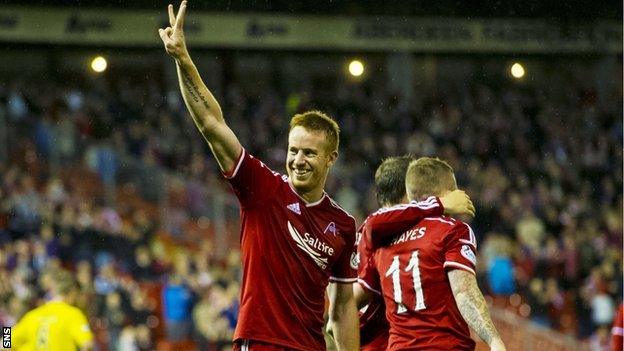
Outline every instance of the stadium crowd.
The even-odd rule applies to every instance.
[[[225,117],[246,148],[276,170],[283,171],[286,119],[296,111],[320,108],[336,118],[342,129],[339,161],[328,181],[328,192],[359,220],[377,208],[372,183],[374,170],[384,156],[404,154],[433,155],[447,160],[455,169],[459,186],[466,188],[478,210],[472,225],[479,241],[479,278],[484,291],[494,297],[520,296],[525,303],[519,312],[539,324],[592,341],[597,349],[608,343],[608,332],[622,294],[622,90],[598,93],[589,83],[561,72],[559,86],[474,80],[458,88],[426,89],[417,85],[415,98],[407,103],[379,82],[356,83],[338,79],[332,85],[312,84],[298,91],[286,92],[266,81],[261,88],[230,81],[219,92]],[[199,220],[214,187],[228,191],[185,110],[176,86],[166,86],[153,79],[89,79],[45,80],[34,78],[0,84],[0,126],[7,125],[7,151],[0,168],[0,325],[11,325],[27,310],[45,298],[47,273],[62,266],[73,270],[83,292],[80,307],[87,313],[102,345],[115,350],[150,350],[161,337],[174,341],[191,338],[205,349],[219,349],[230,342],[237,315],[240,272],[236,240],[226,253],[215,251],[212,235],[192,244],[185,240],[185,223]],[[149,212],[143,206],[114,200],[110,193],[123,188],[118,177],[126,159],[181,176],[178,201],[168,199],[164,210]],[[89,194],[81,188],[86,185],[62,170],[90,167],[102,185]]]

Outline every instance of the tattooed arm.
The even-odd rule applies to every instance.
[[[165,46],[167,53],[175,59],[181,92],[187,108],[196,126],[208,143],[219,164],[221,170],[227,173],[234,169],[237,160],[242,150],[240,143],[235,135],[225,122],[219,103],[205,85],[186,48],[183,26],[186,9],[186,1],[182,1],[177,17],[174,13],[172,5],[168,7],[170,26],[165,29],[159,29],[159,34]]]
[[[490,317],[488,308],[481,292],[477,284],[476,277],[472,273],[459,269],[455,269],[448,272],[448,277],[456,303],[464,319],[467,323],[479,336],[484,341],[490,346],[491,350],[501,351],[505,351],[505,347]]]

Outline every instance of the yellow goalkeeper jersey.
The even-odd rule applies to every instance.
[[[93,338],[87,319],[81,310],[64,302],[58,301],[51,301],[27,313],[14,327],[12,332],[13,342],[12,346],[15,350],[24,351],[68,351],[77,350],[91,342]]]

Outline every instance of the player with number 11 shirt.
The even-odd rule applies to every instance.
[[[452,192],[442,198],[431,197],[424,201],[407,203],[405,183],[405,177],[408,166],[415,159],[410,156],[387,157],[375,171],[375,182],[377,199],[382,208],[366,218],[358,233],[358,272],[360,276],[366,276],[370,270],[375,269],[371,255],[373,254],[370,236],[387,237],[391,236],[395,233],[399,233],[425,217],[442,215],[444,213],[451,214],[474,215],[474,208],[470,199],[464,191],[458,190]],[[366,282],[361,280],[359,284],[354,285],[354,292],[358,306],[362,307],[360,318],[361,351],[377,351],[386,350],[387,346],[389,327],[385,315],[384,301],[381,297],[365,293]],[[376,235],[375,231],[383,231],[383,234]]]
[[[491,320],[475,278],[476,252],[477,245],[475,235],[468,224],[446,216],[438,215],[423,218],[396,236],[388,235],[388,231],[369,230],[375,251],[371,260],[375,270],[368,270],[369,274],[359,277],[371,290],[383,296],[390,328],[388,350],[474,350],[475,343],[470,336],[469,325],[489,344],[492,350],[506,350]],[[423,158],[411,163],[406,176],[409,200],[418,199],[431,195],[441,196],[457,188],[452,170],[446,163],[437,159]],[[403,205],[385,210],[391,211],[399,222],[403,214],[403,222],[408,222],[413,216],[409,214],[410,207]]]
[[[474,342],[470,337],[467,325],[455,304],[451,288],[447,281],[446,269],[462,269],[474,274],[475,268],[474,252],[476,245],[473,234],[467,224],[444,216],[424,218],[415,226],[394,239],[388,246],[382,248],[375,253],[374,259],[381,283],[383,293],[387,308],[386,316],[392,326],[389,341],[390,349],[404,349],[421,345],[438,345],[443,349],[470,350],[474,348]],[[428,329],[432,331],[444,329],[446,333],[442,334],[437,333],[415,332]]]

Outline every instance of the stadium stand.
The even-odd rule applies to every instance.
[[[328,184],[329,192],[359,220],[376,207],[371,173],[383,156],[400,154],[437,155],[449,161],[476,204],[478,214],[472,225],[479,239],[479,281],[494,307],[493,317],[510,350],[603,349],[608,343],[611,322],[622,295],[622,86],[603,92],[573,72],[562,69],[551,73],[551,80],[543,85],[519,84],[475,78],[456,89],[418,88],[415,100],[407,105],[389,87],[339,79],[317,81],[297,91],[286,91],[266,80],[260,93],[233,79],[226,82],[219,98],[229,122],[249,150],[277,170],[283,169],[284,120],[296,111],[319,107],[337,118],[343,130],[340,160]],[[0,119],[8,129],[7,156],[0,165],[0,325],[11,325],[28,309],[44,298],[46,272],[62,266],[74,270],[84,292],[82,306],[87,312],[102,350],[132,345],[141,350],[194,349],[218,350],[228,346],[236,322],[239,270],[236,204],[185,112],[174,89],[153,79],[91,79],[74,77],[16,79],[0,86]],[[178,328],[167,328],[164,310],[176,298],[165,299],[164,289],[172,281],[185,282],[192,297],[192,309],[176,318]],[[227,219],[223,225],[215,215]]]

